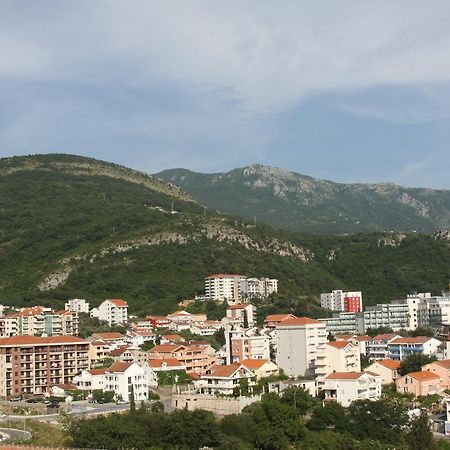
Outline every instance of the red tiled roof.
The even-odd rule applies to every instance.
[[[107,369],[106,370],[107,373],[111,373],[124,372],[134,363],[128,362],[115,362]]]
[[[124,337],[124,335],[118,332],[100,332],[96,333],[93,333],[92,336],[94,336],[104,340],[110,340],[123,339]]]
[[[121,299],[108,299],[106,300],[114,304],[115,306],[120,307],[128,307],[128,303],[125,301]]]
[[[127,346],[122,346],[120,347],[119,347],[110,351],[108,354],[108,356],[120,356],[128,350],[130,348]]]
[[[367,335],[356,335],[351,338],[354,339],[360,342],[365,341],[369,341],[373,339],[369,336]]]
[[[234,274],[226,274],[220,273],[222,274],[214,274],[206,277],[206,279],[222,278],[237,277],[242,277],[242,275]]]
[[[436,364],[440,365],[440,366],[445,368],[450,369],[450,359],[446,359],[448,360],[443,360],[435,361],[429,364]]]
[[[0,338],[0,346],[10,346],[33,345],[42,345],[63,344],[65,343],[70,344],[77,343],[84,344],[88,344],[89,342],[85,340],[78,337],[72,336],[57,336],[47,337],[25,336],[15,336],[11,337],[5,338]]]
[[[158,344],[160,345],[156,345],[147,352],[150,353],[171,353],[181,348],[185,347],[181,345],[169,344]]]
[[[296,316],[292,314],[286,313],[288,314],[275,314],[269,315],[265,318],[264,322],[280,322],[290,318],[295,318]]]
[[[334,372],[325,377],[328,379],[335,379],[339,380],[352,379],[359,379],[366,372]]]
[[[398,370],[400,367],[400,362],[392,359],[385,359],[377,361],[378,363],[391,370]]]
[[[242,365],[243,365],[249,369],[252,370],[258,369],[268,362],[268,360],[266,359],[246,359],[242,361]]]
[[[248,304],[237,304],[235,305],[227,306],[227,309],[231,310],[235,310],[244,309],[248,306],[250,305]]]
[[[97,375],[104,375],[106,371],[106,369],[104,368],[101,368],[97,369],[91,369],[87,370],[87,372],[94,376]]]
[[[379,341],[388,341],[398,336],[397,334],[393,333],[388,333],[384,334],[381,334],[376,336],[372,338],[372,340]]]
[[[437,375],[429,371],[419,371],[417,372],[412,372],[405,375],[413,378],[419,381],[424,382],[422,381],[427,381],[435,379],[439,379],[441,378]]]
[[[214,377],[220,377],[227,378],[233,375],[241,366],[241,364],[237,363],[232,363],[234,364],[226,365],[220,365],[216,364],[212,366],[210,370],[210,374],[204,375],[202,376],[205,377],[211,376]]]
[[[420,336],[416,337],[406,337],[398,338],[392,341],[390,344],[420,344],[425,343],[432,339],[432,338],[424,336]]]
[[[306,325],[323,324],[320,321],[306,317],[295,317],[297,318],[288,319],[283,321],[278,324],[277,323],[277,327],[293,326],[298,325],[303,326],[301,325]]]
[[[346,347],[350,344],[349,341],[343,340],[339,340],[341,341],[328,342],[327,344],[335,348],[342,349]],[[355,343],[354,345],[356,345]]]
[[[169,334],[161,336],[166,340],[170,341],[179,340],[183,340],[183,337],[181,335],[175,334]]]

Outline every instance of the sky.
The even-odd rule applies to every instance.
[[[52,0],[0,0],[0,157],[41,153],[68,153],[95,157],[151,173],[170,168],[182,167],[201,172],[222,172],[255,163],[277,166],[314,177],[343,182],[393,182],[401,185],[450,189],[450,2],[446,0],[349,0],[343,1],[189,0]]]

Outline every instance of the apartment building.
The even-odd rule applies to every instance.
[[[211,275],[205,278],[205,297],[212,300],[234,302],[238,302],[240,298],[240,280],[246,278],[241,275],[235,274],[214,274],[216,275]]]
[[[296,316],[292,314],[272,314],[274,315],[269,315],[265,317],[264,323],[264,327],[267,328],[271,329],[275,329],[278,324],[284,320],[296,318]]]
[[[226,310],[226,320],[229,324],[238,325],[249,327],[253,327],[256,322],[256,307],[251,304],[236,304],[234,305],[229,305]],[[247,321],[247,325],[245,325],[245,321]]]
[[[65,304],[65,310],[78,313],[89,313],[89,302],[88,302],[84,299],[69,299]]]
[[[107,322],[110,326],[124,324],[128,322],[128,303],[121,299],[107,299],[100,304],[98,308],[93,308],[91,311],[91,316]]]
[[[275,342],[277,349],[277,365],[289,376],[295,377],[300,376],[314,375],[318,347],[327,342],[327,333],[325,324],[317,320],[305,317],[284,320],[277,325],[276,330]]]
[[[361,334],[365,332],[364,322],[363,317],[363,313],[347,312],[338,312],[333,314],[331,318],[324,318],[319,320],[326,325],[327,332],[335,336],[341,334]]]
[[[356,313],[362,311],[362,291],[348,292],[344,292],[341,290],[334,290],[330,293],[321,293],[321,308],[327,309],[331,311],[346,312]]]
[[[90,394],[94,390],[104,390],[104,383],[106,368],[100,368],[98,369],[85,369],[81,371],[81,373],[74,377],[73,381],[76,385],[78,389],[82,390]]]
[[[149,365],[151,360],[158,359],[176,359],[185,367],[187,372],[200,374],[204,373],[216,362],[214,349],[208,343],[203,343],[199,344],[165,344],[157,345],[147,352],[148,355]]]
[[[148,383],[147,366],[143,367],[136,363],[126,362],[116,362],[106,369],[104,377],[104,391],[110,391],[114,392],[117,399],[122,399],[129,402],[134,394],[134,401],[139,402],[147,400],[148,392]]]
[[[240,328],[235,329],[225,330],[225,340],[226,364],[231,364],[235,362],[241,362],[246,359],[270,359],[270,336],[263,334],[259,334],[255,328],[250,328],[246,329]]]
[[[324,381],[326,376],[333,372],[360,372],[360,347],[358,342],[350,340],[351,341],[342,341],[328,342],[320,345],[317,349],[317,354],[315,364],[315,375],[320,386]]]
[[[6,338],[0,338],[0,397],[7,398],[11,396],[43,394],[49,392],[51,387],[56,385],[73,383],[74,377],[84,369],[89,369],[89,343],[82,339],[71,336],[38,337],[32,336],[18,336]]]
[[[253,372],[255,375],[257,380],[270,377],[277,376],[279,375],[279,369],[277,365],[271,361],[267,359],[246,359],[242,361],[242,365]]]
[[[375,360],[388,359],[389,355],[388,347],[389,343],[398,338],[400,338],[400,336],[394,333],[387,333],[374,336],[367,344],[367,355],[371,360]]]
[[[332,373],[326,377],[323,387],[325,395],[324,401],[336,401],[344,407],[348,407],[353,401],[366,399],[373,400],[378,400],[381,396],[381,378],[379,375],[364,371],[362,372],[338,372]]]
[[[262,298],[266,298],[273,293],[278,293],[278,279],[264,278],[259,279],[257,278],[245,278],[243,277],[240,282],[240,298],[249,298],[253,297]]]
[[[419,353],[426,355],[435,355],[439,347],[442,343],[438,339],[422,336],[417,337],[400,337],[389,342],[388,345],[388,358],[396,360],[402,360],[410,355]]]
[[[0,337],[7,337],[19,335],[40,336],[78,335],[78,313],[65,310],[57,311],[41,306],[37,306],[29,308],[22,308],[20,311],[0,317]]]

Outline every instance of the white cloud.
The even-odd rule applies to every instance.
[[[316,93],[356,89],[386,84],[432,83],[450,80],[450,3],[444,0],[426,1],[324,1],[320,2],[300,1],[230,1],[226,2],[137,0],[71,1],[64,1],[28,2],[25,8],[15,2],[0,3],[0,77],[13,76],[36,79],[59,79],[83,81],[106,81],[144,88],[160,83],[170,83],[193,92],[206,104],[236,102],[244,111],[257,112],[276,111],[293,106],[306,96]]]

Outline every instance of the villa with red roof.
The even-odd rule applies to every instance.
[[[96,317],[100,320],[106,321],[110,326],[115,325],[124,324],[128,322],[128,303],[121,299],[107,299],[101,303],[98,307],[91,310],[91,316]]]
[[[114,391],[116,399],[122,399],[128,402],[132,391],[134,394],[134,399],[136,402],[145,401],[148,395],[148,381],[147,366],[143,367],[136,363],[126,362],[114,362],[105,372],[104,391]]]
[[[279,369],[277,365],[271,361],[267,359],[244,359],[241,364],[245,367],[253,372],[256,376],[256,380],[272,376],[279,376]]]
[[[291,377],[314,375],[315,371],[315,363],[319,346],[327,342],[327,333],[325,324],[317,320],[306,317],[300,317],[287,319],[279,323],[276,327],[276,337],[275,342],[277,349],[277,364],[279,368],[283,369],[286,374]]]
[[[444,391],[441,385],[441,380],[439,375],[426,370],[422,371],[408,373],[407,375],[400,377],[395,380],[396,388],[397,392],[404,394],[410,393],[417,397],[420,396],[426,396],[436,394],[440,394]]]
[[[388,385],[393,383],[399,376],[400,362],[392,359],[383,359],[374,362],[369,366],[368,366],[366,370],[377,374],[381,376],[382,381],[382,385]]]
[[[450,358],[445,360],[438,360],[423,366],[422,369],[424,371],[429,371],[439,376],[440,378],[440,382],[441,386],[445,389],[450,389]]]

